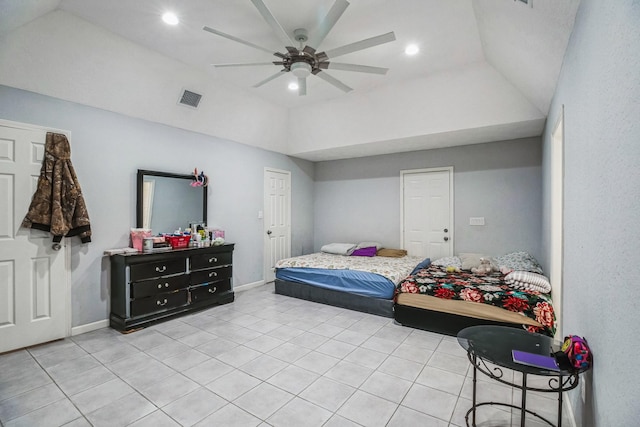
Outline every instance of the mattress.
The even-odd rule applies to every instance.
[[[371,297],[389,299],[393,297],[395,290],[395,284],[390,280],[378,274],[359,271],[349,270],[315,269],[305,268],[287,268],[276,270],[276,278],[283,280],[295,282],[304,283],[322,288],[346,292]]]
[[[432,265],[405,278],[396,288],[396,304],[427,310],[499,322],[520,324],[532,332],[538,332],[553,336],[556,328],[554,311],[550,295],[539,292],[515,289],[504,282],[504,275],[497,272],[485,275],[475,275],[468,271],[451,272],[440,266]]]
[[[282,260],[276,264],[276,278],[286,281],[302,283],[322,288],[375,298],[392,299],[395,292],[396,285],[409,275],[413,269],[422,259],[416,257],[406,256],[401,258],[379,257],[362,257],[338,255],[323,253],[316,253]]]

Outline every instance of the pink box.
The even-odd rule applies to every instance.
[[[130,234],[131,238],[131,243],[132,247],[139,251],[143,251],[143,241],[145,237],[151,237],[151,230],[147,229],[132,229]]]
[[[212,235],[213,239],[221,237],[221,238],[225,238],[225,234],[224,230],[215,229],[212,231]]]

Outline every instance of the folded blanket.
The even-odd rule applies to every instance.
[[[407,255],[407,250],[397,249],[382,248],[377,251],[377,256],[386,257],[403,257]]]
[[[371,246],[371,247],[358,248],[352,252],[351,256],[361,256],[372,257],[376,256],[377,251],[375,246]]]
[[[541,292],[542,293],[551,293],[551,286],[548,278],[540,274],[527,271],[513,271],[505,276],[504,281],[512,287],[518,289]]]
[[[339,255],[351,255],[358,245],[350,243],[331,243],[325,245],[321,247],[321,252]]]

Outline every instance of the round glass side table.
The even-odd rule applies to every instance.
[[[547,336],[528,332],[526,330],[502,326],[481,325],[463,329],[458,333],[457,338],[460,345],[467,351],[467,355],[473,367],[473,404],[466,414],[465,419],[467,426],[476,426],[476,409],[484,405],[505,406],[521,410],[520,426],[524,427],[527,412],[554,427],[552,422],[539,414],[526,408],[527,391],[558,393],[558,413],[557,426],[561,427],[562,421],[563,392],[573,389],[578,385],[580,371],[554,370],[537,367],[514,362],[511,350],[517,350],[540,355],[549,356],[560,349],[562,343],[558,342]],[[478,371],[499,382],[521,390],[521,406],[499,402],[477,402],[477,375]],[[527,386],[527,375],[533,375],[549,377],[548,387],[543,388]],[[522,384],[517,384],[504,378],[503,368],[522,373]],[[470,414],[472,418],[470,425],[469,420]],[[488,363],[495,365],[490,367]]]

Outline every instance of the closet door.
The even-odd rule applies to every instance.
[[[264,229],[265,234],[264,267],[264,283],[275,281],[275,265],[279,260],[290,257],[291,249],[291,173],[287,171],[265,168],[264,175]]]
[[[453,172],[452,168],[440,168],[412,171],[401,171],[402,199],[402,247],[407,250],[408,254],[425,258],[430,257],[432,260],[453,254],[453,208],[452,203],[453,197],[452,178]]]
[[[16,123],[0,121],[0,353],[66,337],[69,331],[68,309],[69,293],[67,266],[68,250],[64,240],[62,251],[53,251],[51,234],[42,231],[20,228],[21,223],[28,210],[32,196],[35,191],[44,154],[46,131]]]

